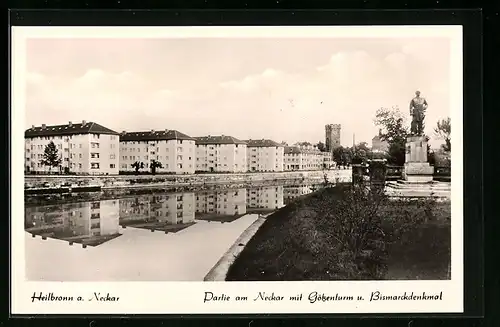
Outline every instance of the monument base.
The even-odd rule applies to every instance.
[[[423,136],[412,136],[407,139],[406,148],[406,159],[403,176],[405,181],[412,183],[428,183],[433,181],[434,168],[427,161],[427,139]]]

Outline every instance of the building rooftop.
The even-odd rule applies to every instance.
[[[208,135],[210,136],[195,137],[194,139],[196,140],[196,144],[247,144],[246,142],[235,138],[236,137],[222,135],[220,136],[212,136]]]
[[[102,134],[117,135],[120,134],[99,124],[92,122],[81,121],[83,122],[75,124],[71,122],[65,125],[52,125],[48,126],[44,124],[37,127],[33,125],[31,128],[25,131],[25,138],[28,138],[44,136],[62,136],[66,135],[87,134]]]
[[[246,141],[248,147],[284,147],[284,145],[276,142],[272,140],[267,139],[255,140],[249,139],[251,140],[245,140],[245,143]]]
[[[176,130],[163,130],[159,131],[151,130],[152,131],[132,132],[125,132],[125,131],[120,134],[120,142],[135,141],[144,141],[167,140],[195,140],[191,137]]]

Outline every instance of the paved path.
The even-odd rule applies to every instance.
[[[165,233],[133,228],[120,229],[121,236],[99,246],[83,248],[78,244],[69,246],[69,242],[51,239],[43,240],[38,236],[34,238],[27,232],[25,237],[26,255],[26,276],[28,280],[44,281],[202,281],[204,277],[236,240],[259,216],[254,214],[244,216],[230,223],[211,223],[203,221],[199,221],[194,225],[176,233]]]

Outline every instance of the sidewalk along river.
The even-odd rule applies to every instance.
[[[136,190],[125,190],[118,194],[103,196],[102,192],[90,201],[83,199],[62,202],[56,197],[42,205],[26,205],[25,210],[26,271],[28,280],[63,281],[162,281],[201,280],[247,228],[257,220],[259,214],[269,213],[284,206],[295,198],[319,189],[321,185],[304,184],[291,186],[276,185],[272,186],[189,192],[166,192],[162,190],[153,190],[149,193],[138,194]]]

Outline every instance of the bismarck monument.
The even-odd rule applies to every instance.
[[[430,166],[427,160],[427,144],[428,138],[423,134],[425,114],[428,104],[425,98],[420,96],[420,92],[416,91],[415,96],[410,103],[410,115],[412,116],[411,129],[411,136],[407,137],[406,148],[406,154],[403,178],[409,183],[427,183],[432,182],[433,179],[434,167]]]

